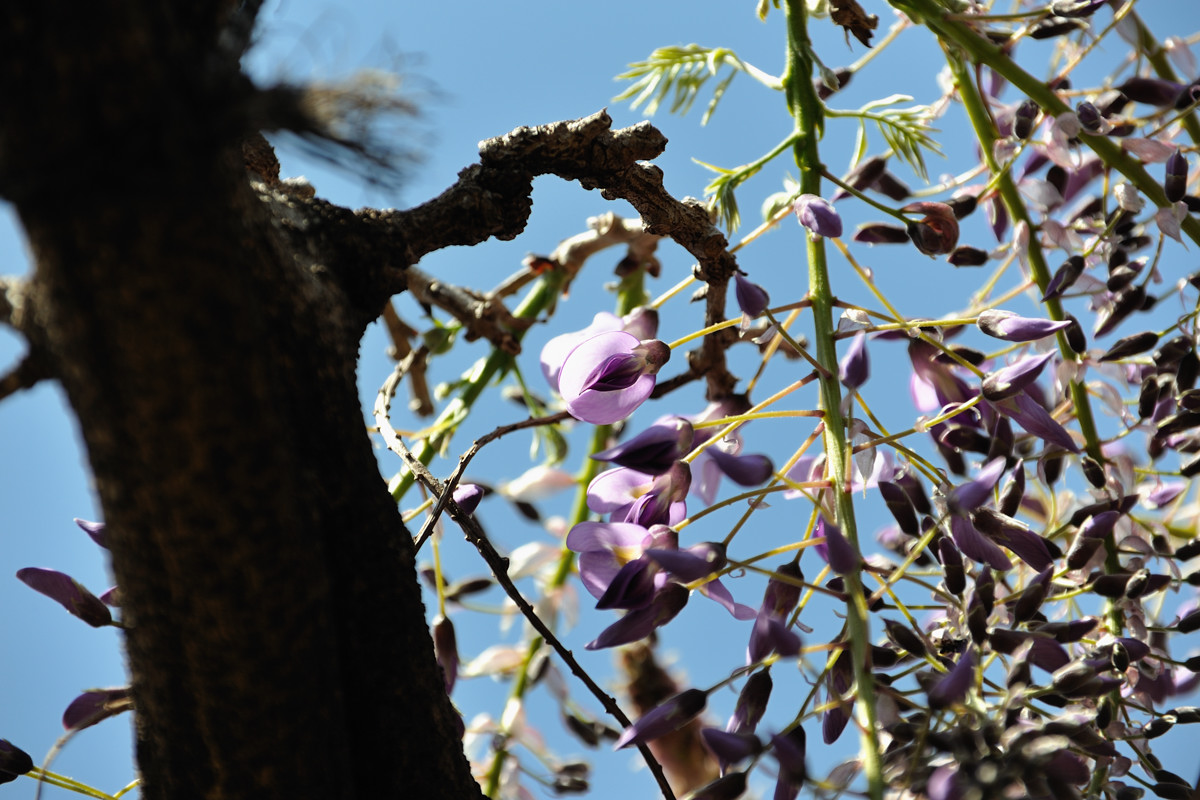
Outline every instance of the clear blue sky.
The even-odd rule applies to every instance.
[[[253,74],[261,81],[340,79],[363,67],[401,71],[423,109],[411,129],[412,147],[423,156],[400,188],[366,188],[353,174],[305,158],[296,148],[280,149],[284,174],[308,176],[322,198],[350,206],[411,206],[439,193],[460,169],[475,160],[477,141],[520,126],[582,116],[607,105],[618,127],[642,120],[642,114],[610,102],[620,87],[611,78],[658,46],[693,43],[725,46],[766,71],[779,74],[784,54],[782,15],[774,10],[765,24],[754,17],[753,3],[616,1],[602,5],[540,1],[538,2],[435,4],[364,2],[336,5],[327,0],[270,1],[261,15],[259,44],[248,61]],[[70,522],[72,517],[99,518],[75,424],[56,386],[44,385],[0,403],[0,733],[39,758],[59,734],[63,707],[82,689],[125,682],[116,632],[90,629],[10,577],[20,566],[48,566],[67,571],[97,592],[109,586],[104,554]],[[790,131],[782,98],[741,75],[706,128],[698,124],[704,98],[687,118],[659,115],[654,120],[671,141],[659,164],[676,196],[701,196],[711,174],[690,159],[729,167],[753,160]],[[524,236],[514,241],[432,254],[421,267],[450,281],[485,289],[518,267],[526,252],[549,253],[559,240],[582,230],[588,217],[611,209],[626,215],[630,210],[552,178],[538,179],[533,217]],[[963,305],[981,273],[928,260],[909,247],[879,248],[866,253],[884,291],[910,315],[947,314]],[[719,680],[738,664],[748,630],[698,599],[665,637],[664,652],[678,654],[680,671],[700,687]],[[838,97],[836,104],[849,109],[893,92],[927,103],[939,95],[935,79],[941,57],[931,38],[914,31]],[[115,720],[81,733],[56,763],[55,769],[113,792],[132,778],[128,720]],[[788,220],[783,229],[748,250],[739,263],[780,302],[802,296],[804,275],[801,232]],[[563,734],[553,715],[544,715],[536,724],[563,755],[579,752],[599,767],[593,786],[600,798],[620,791],[651,797],[655,788],[645,770],[635,773],[636,757],[588,752]],[[610,297],[596,291],[614,261],[600,257],[576,283],[576,289],[549,330],[530,337],[536,343],[557,332],[581,327]],[[894,419],[911,419],[900,348],[876,354],[873,381],[883,413],[891,413],[888,392],[896,393]],[[1200,8],[1189,0],[1147,0],[1138,6],[1156,32],[1188,34],[1200,29]],[[771,165],[740,191],[744,233],[758,223],[761,198],[781,188],[786,162]],[[373,327],[362,345],[361,379],[365,408],[392,367],[384,356],[385,340]],[[480,710],[500,716],[507,686],[486,679],[461,684],[455,695],[469,718]],[[958,168],[972,156],[970,139],[957,108],[941,121],[948,162],[930,161],[931,174]],[[856,60],[864,51],[824,20],[813,23],[817,52],[831,68]],[[510,548],[542,534],[492,502],[480,512],[499,543]],[[22,273],[29,268],[10,208],[0,205],[0,274]],[[528,439],[489,449],[477,460],[477,474],[495,480],[513,476],[504,466],[527,458]],[[473,418],[457,441],[463,448],[471,437],[518,417],[517,407],[490,406]],[[675,301],[665,312],[665,339],[677,338],[699,325],[699,307]],[[461,621],[460,648],[466,656],[498,638],[491,620]],[[664,242],[663,276],[650,290],[653,295],[689,274],[690,258]],[[834,172],[847,163],[852,127],[833,128],[822,153]],[[589,610],[567,640],[578,654],[610,616]],[[799,676],[773,701],[778,726],[805,697]],[[487,571],[463,547],[447,545],[454,577]],[[771,517],[780,528],[754,534],[765,541],[792,541],[798,534],[785,512]],[[843,296],[866,300],[847,267],[835,264],[835,290]],[[796,425],[754,441],[750,449],[770,449],[767,440],[777,434],[794,447],[809,429]],[[0,365],[8,366],[22,349],[15,336],[0,328]],[[991,248],[994,242],[977,218],[964,227],[964,241]],[[585,666],[607,680],[612,675],[608,653],[580,655]],[[449,380],[484,349],[467,347],[462,361],[439,366],[436,379]],[[739,600],[755,606],[761,597],[761,583],[732,584]],[[521,359],[530,379],[537,378],[537,343]],[[887,29],[893,17],[882,2],[865,3]],[[32,782],[23,781],[3,789],[14,796],[32,796]],[[721,724],[732,706],[732,694],[715,699]],[[398,467],[393,457],[381,450],[382,469],[389,475]],[[834,757],[810,749],[810,761],[828,766]],[[869,532],[885,522],[876,509],[863,526]],[[1169,767],[1176,736],[1158,750]],[[597,709],[581,688],[573,691],[588,709]],[[405,299],[400,312],[417,319],[414,306]],[[1032,310],[1025,299],[1014,301],[1014,310]],[[884,145],[874,131],[871,153]],[[480,645],[468,632],[491,636]],[[848,226],[869,217],[848,215]]]

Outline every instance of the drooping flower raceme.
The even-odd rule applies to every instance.
[[[558,376],[558,389],[572,415],[583,421],[595,424],[610,424],[626,418],[648,398],[654,387],[658,371],[670,359],[670,351],[666,344],[657,340],[642,340],[621,330],[596,335],[580,344],[566,357]]]

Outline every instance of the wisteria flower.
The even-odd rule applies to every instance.
[[[659,475],[651,475],[624,467],[603,472],[588,485],[587,502],[589,509],[600,514],[609,514],[610,521],[635,523],[647,528],[656,524],[674,525],[686,516],[685,499],[692,483],[690,466],[680,460]]]
[[[705,709],[707,702],[707,693],[698,689],[688,689],[670,698],[641,717],[625,730],[614,744],[614,750],[646,742],[660,737],[677,730],[698,716]]]
[[[802,194],[794,203],[793,209],[801,225],[808,229],[813,235],[834,238],[840,237],[843,232],[842,220],[830,202],[814,194]]]
[[[657,340],[639,340],[631,334],[619,330],[595,335],[574,348],[564,361],[558,377],[558,388],[568,409],[577,419],[594,424],[610,424],[626,418],[648,398],[654,388],[658,371],[670,359],[670,350],[665,343]]]
[[[680,584],[667,583],[655,596],[648,605],[628,612],[614,623],[603,630],[596,639],[585,645],[585,649],[592,650],[603,649],[637,641],[650,635],[653,631],[674,619],[687,603],[690,595],[689,591]]]
[[[1056,321],[1041,319],[1021,317],[1012,312],[991,309],[981,313],[977,319],[977,325],[982,332],[990,336],[1008,341],[1019,342],[1026,342],[1044,338],[1070,326],[1069,320]]]
[[[603,597],[609,586],[625,565],[642,558],[644,551],[651,548],[672,548],[677,546],[677,534],[671,529],[663,525],[648,529],[640,525],[622,522],[603,522],[585,521],[574,525],[566,538],[566,546],[579,554],[579,574],[585,588],[597,599]],[[666,578],[665,572],[660,579],[660,585],[665,584]]]
[[[17,570],[16,576],[29,587],[51,598],[63,606],[69,612],[95,628],[113,624],[113,620],[110,612],[103,602],[70,576],[56,570],[32,567]]]
[[[31,757],[24,751],[7,740],[0,738],[0,784],[14,781],[18,776],[23,775],[31,771],[34,765]]]
[[[74,521],[97,545],[108,550],[106,524],[102,522],[96,522],[75,518]]]
[[[659,475],[666,472],[690,451],[694,437],[694,430],[691,422],[681,416],[664,416],[632,438],[613,447],[592,455],[592,459],[609,462],[649,475]]]
[[[67,730],[79,730],[96,724],[108,718],[133,709],[131,692],[128,686],[108,689],[95,689],[87,691],[77,697],[69,704],[62,717],[63,727]]]
[[[582,330],[561,334],[550,339],[541,351],[540,362],[543,373],[551,387],[558,391],[559,375],[563,364],[568,356],[578,345],[600,333],[616,331],[626,331],[641,340],[653,338],[657,334],[658,320],[657,310],[643,308],[639,308],[622,318],[608,312],[600,312],[596,314],[591,324]]]

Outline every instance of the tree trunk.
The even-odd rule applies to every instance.
[[[13,4],[0,28],[0,192],[16,204],[37,265],[24,297],[23,325],[34,353],[63,384],[80,423],[110,535],[136,707],[137,755],[146,798],[465,798],[479,795],[461,750],[425,623],[410,539],[378,473],[355,387],[356,343],[386,295],[359,291],[296,247],[249,186],[240,141],[257,127],[264,100],[239,73],[227,2],[112,1],[83,4],[55,2]]]

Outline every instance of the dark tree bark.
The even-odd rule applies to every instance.
[[[648,124],[612,132],[607,114],[515,132],[483,143],[480,160],[440,197],[406,212],[351,212],[287,190],[259,129],[320,133],[302,90],[253,88],[237,66],[258,3],[101,0],[15,4],[0,27],[0,193],[16,205],[36,261],[29,281],[0,281],[0,320],[26,335],[31,355],[0,386],[7,392],[49,376],[61,380],[79,421],[106,520],[122,606],[136,717],[137,757],[147,799],[478,797],[433,656],[415,571],[412,542],[379,475],[355,387],[355,364],[361,332],[409,281],[405,269],[436,248],[516,236],[526,223],[534,174],[552,173],[634,203],[648,232],[673,237],[697,258],[712,322],[720,319],[735,262],[700,202],[677,202],[664,191],[658,169],[639,162],[659,155],[666,140]],[[691,377],[706,377],[712,397],[730,390],[719,334],[709,338],[689,359]],[[507,350],[515,344],[501,317],[477,320],[480,333]]]
[[[336,276],[296,251],[248,182],[240,143],[270,112],[271,95],[257,94],[240,74],[228,29],[228,2],[25,3],[8,11],[0,32],[0,79],[6,106],[0,122],[0,192],[15,203],[33,249],[37,271],[10,306],[35,355],[62,382],[78,417],[109,529],[114,570],[121,590],[136,709],[137,757],[147,798],[468,797],[479,795],[461,750],[424,621],[411,541],[381,480],[364,427],[354,379],[357,343],[365,322],[379,314],[384,293],[364,308]]]

